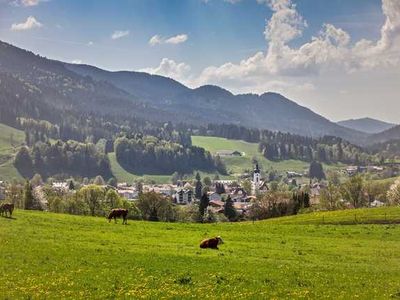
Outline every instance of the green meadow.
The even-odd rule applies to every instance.
[[[239,140],[233,140],[219,137],[199,136],[192,136],[192,141],[193,145],[201,147],[209,151],[215,155],[217,151],[226,150],[244,152],[243,156],[235,157],[221,157],[225,163],[229,173],[238,174],[245,172],[247,170],[252,170],[253,166],[253,157],[257,160],[261,168],[266,171],[272,169],[281,172],[290,171],[303,172],[309,168],[309,163],[297,160],[273,161],[267,160],[258,150],[258,143],[250,143]],[[325,169],[336,169],[342,165],[325,165]]]
[[[0,180],[10,180],[14,178],[19,179],[23,178],[21,176],[13,165],[13,161],[15,154],[17,150],[23,143],[25,139],[25,136],[23,131],[15,129],[4,124],[0,124]]]
[[[204,224],[166,223],[156,223],[140,221],[129,221],[127,225],[109,223],[103,218],[66,215],[43,212],[16,210],[14,219],[0,218],[0,299],[28,299],[45,298],[49,299],[80,298],[111,299],[115,298],[174,299],[188,298],[251,299],[302,299],[306,298],[321,299],[392,299],[400,297],[400,227],[394,223],[400,222],[400,207],[388,208],[352,210],[339,212],[315,213],[256,222]],[[199,249],[199,243],[203,238],[221,235],[225,242],[219,250]],[[357,221],[353,215],[359,216]]]

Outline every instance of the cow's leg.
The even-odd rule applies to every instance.
[[[115,215],[114,218],[115,223],[117,223],[117,217]]]

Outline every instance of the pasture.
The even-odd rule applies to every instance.
[[[400,218],[400,208],[382,208],[326,213],[324,222],[331,225],[321,223],[322,213],[275,219],[257,222],[208,224],[156,223],[137,221],[129,221],[127,226],[107,222],[104,218],[65,215],[42,212],[17,210],[14,214],[15,219],[0,218],[0,298],[47,298],[51,299],[70,298],[209,298],[233,299],[246,298],[257,299],[280,298],[294,299],[309,298],[347,299],[351,298],[368,299],[386,299],[400,297],[400,226],[393,224],[377,225],[373,224],[341,225],[354,223],[354,214],[362,215],[363,221],[372,220],[376,222],[398,222]],[[219,250],[199,249],[199,243],[203,238],[221,235],[225,242]]]
[[[25,140],[25,136],[23,131],[15,129],[6,125],[0,123],[0,180],[10,180],[14,178],[18,179],[22,178],[13,164],[13,160],[16,152],[19,147],[23,144]]]
[[[228,172],[236,174],[244,173],[247,170],[253,170],[252,158],[256,158],[262,170],[267,171],[273,169],[279,172],[294,171],[299,172],[303,172],[309,168],[309,163],[297,160],[273,161],[267,160],[258,150],[258,143],[250,143],[239,140],[233,140],[219,137],[201,136],[192,136],[192,141],[193,145],[201,147],[209,151],[215,155],[218,151],[225,150],[244,152],[245,156],[235,157],[221,157],[227,167]],[[324,165],[325,169],[336,169],[343,166],[339,165]]]

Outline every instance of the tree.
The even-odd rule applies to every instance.
[[[203,180],[203,184],[206,186],[210,187],[212,185],[212,181],[211,181],[210,177],[204,177]]]
[[[400,203],[400,179],[397,179],[391,186],[387,193],[387,198],[390,204],[393,205],[399,205]]]
[[[6,190],[6,200],[8,203],[12,203],[18,208],[24,208],[24,190],[23,186],[18,183],[17,180],[13,180],[8,186]]]
[[[138,180],[135,185],[136,191],[137,191],[139,196],[143,193],[143,185],[142,181]]]
[[[200,199],[202,195],[202,187],[204,186],[202,186],[200,174],[197,171],[196,178],[195,193],[195,197],[198,199]]]
[[[229,220],[230,221],[236,221],[237,219],[237,212],[235,208],[234,207],[234,203],[229,195],[224,204],[224,214]]]
[[[174,220],[175,214],[173,210],[172,203],[165,197],[161,195],[154,192],[150,192],[148,193],[142,193],[139,197],[137,202],[137,206],[141,213],[144,219],[151,221],[160,221],[158,220],[166,221],[170,221]]]
[[[176,185],[181,178],[180,174],[178,172],[174,172],[171,177],[171,183],[175,185]]]
[[[116,208],[120,208],[122,205],[122,201],[120,197],[117,192],[113,189],[109,189],[106,193],[105,197],[105,201],[107,205],[110,209]]]
[[[360,175],[356,175],[347,180],[342,186],[341,189],[341,193],[344,199],[350,202],[353,206],[355,208],[361,207],[364,203],[365,199],[364,194],[364,183],[362,178]]]
[[[107,183],[108,185],[113,187],[117,187],[117,181],[115,177],[111,177],[108,181]]]
[[[41,175],[36,173],[32,178],[31,181],[30,181],[33,188],[36,187],[43,185],[43,181]]]
[[[24,188],[24,192],[23,196],[24,202],[24,207],[26,210],[30,210],[35,208],[35,201],[32,190],[32,187],[29,181],[27,179]]]
[[[252,192],[252,182],[251,184],[250,180],[246,179],[247,180],[242,181],[241,185],[242,187],[249,196]]]
[[[329,182],[327,187],[326,188],[321,190],[320,197],[320,202],[323,207],[329,210],[334,210],[338,208],[339,208],[340,203],[341,195],[339,187],[332,182]]]
[[[24,146],[25,147],[21,147],[15,157],[14,164],[17,169],[21,174],[23,176],[26,178],[31,178],[33,175],[33,164],[32,159],[30,155],[29,150],[28,148]]]
[[[204,193],[201,197],[199,205],[199,209],[200,217],[203,218],[208,207],[210,201],[207,193]]]
[[[80,189],[78,193],[78,197],[80,197],[87,205],[89,209],[90,214],[93,216],[101,214],[105,214],[104,213],[101,209],[104,199],[104,189],[101,187],[97,185],[89,185]]]
[[[312,161],[314,162],[311,162],[309,170],[309,176],[312,180],[312,178],[317,178],[315,179],[321,180],[326,178],[323,169],[322,164],[316,161]]]
[[[73,180],[71,179],[69,182],[69,190],[72,190],[70,191],[75,190],[75,185]]]
[[[96,176],[93,182],[94,185],[104,186],[105,185],[105,181],[101,175],[97,175],[99,176]]]

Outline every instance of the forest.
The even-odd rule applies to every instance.
[[[114,146],[117,159],[120,164],[127,170],[137,174],[145,173],[150,174],[171,174],[175,172],[182,174],[186,174],[191,173],[195,170],[208,171],[217,171],[222,174],[226,174],[226,170],[219,157],[213,158],[210,153],[202,148],[193,146],[185,146],[169,141],[158,139],[154,137],[146,136],[142,138],[117,138]]]
[[[59,140],[52,144],[48,142],[38,142],[31,148],[25,147],[21,147],[16,155],[14,164],[22,176],[30,179],[36,172],[44,178],[52,177],[57,175],[62,176],[86,177],[91,178],[100,175],[104,178],[108,179],[112,176],[110,164],[106,155],[98,150],[94,144],[86,144],[73,141],[64,142]]]

